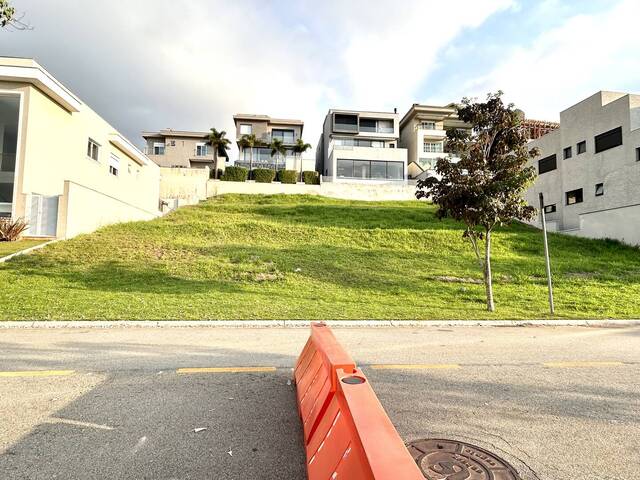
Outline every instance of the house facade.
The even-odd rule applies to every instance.
[[[294,153],[293,148],[297,140],[302,138],[304,122],[300,120],[290,119],[281,119],[273,118],[267,115],[245,114],[237,114],[233,117],[236,129],[236,140],[238,144],[239,156],[234,165],[249,168],[268,168],[276,170],[288,169],[299,170],[299,157]],[[287,151],[284,155],[277,154],[272,156],[270,145],[273,139],[281,140]],[[256,145],[252,148],[243,146],[241,140],[244,135],[256,135]]]
[[[601,91],[561,112],[559,128],[530,142],[530,146],[539,148],[539,156],[531,162],[539,174],[535,183],[527,192],[527,201],[534,206],[539,207],[539,193],[543,194],[546,219],[550,229],[570,234],[594,238],[613,238],[632,244],[640,245],[640,95]]]
[[[152,162],[128,140],[32,59],[0,57],[0,215],[26,219],[29,225],[26,235],[48,237],[67,238],[81,233],[90,232],[101,226],[123,221],[150,219],[159,215],[159,167]]]
[[[384,182],[404,182],[407,178],[407,150],[399,147],[399,117],[397,112],[378,112],[330,109],[325,117],[323,128],[316,150],[316,169],[323,177],[323,181],[346,182],[352,181],[377,183]]]
[[[215,159],[213,149],[208,143],[209,132],[183,131],[168,129],[152,132],[143,132],[142,136],[145,140],[145,146],[144,153],[155,163],[161,167],[178,168],[202,168],[207,167],[214,170]],[[226,164],[229,160],[226,150],[220,149],[218,153],[218,169],[224,170]]]
[[[400,146],[407,149],[408,155],[408,178],[413,179],[419,179],[435,175],[435,166],[438,159],[446,155],[445,139],[447,130],[452,128],[461,129],[471,129],[469,125],[458,119],[455,107],[451,106],[434,106],[418,104],[413,104],[400,121]]]

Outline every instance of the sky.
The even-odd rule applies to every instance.
[[[10,0],[33,28],[27,31],[0,29],[0,55],[33,57],[80,98],[138,146],[144,144],[139,132],[165,128],[207,131],[210,127],[226,130],[231,138],[236,135],[232,117],[234,113],[252,113],[304,120],[303,139],[316,147],[327,109],[338,108],[406,112],[413,103],[445,105],[465,97],[481,97],[498,89],[530,118],[558,121],[559,112],[601,89],[640,93],[640,37],[637,33],[640,5],[638,0],[531,1],[513,0],[449,0],[443,3],[429,0],[109,0]],[[237,157],[236,147],[230,153],[231,160]]]

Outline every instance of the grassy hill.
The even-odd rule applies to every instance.
[[[485,312],[482,276],[470,247],[461,237],[461,224],[435,219],[433,206],[416,202],[351,202],[308,196],[234,196],[216,197],[198,206],[181,209],[161,219],[110,226],[93,233],[50,245],[39,251],[0,265],[0,318],[7,319],[485,319],[524,319],[548,317],[547,297],[541,232],[519,224],[500,229],[495,235],[493,263],[497,312]],[[597,241],[551,234],[550,242],[558,318],[640,318],[640,250],[609,241]]]

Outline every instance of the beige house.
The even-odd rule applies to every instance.
[[[470,126],[459,120],[456,113],[456,109],[452,106],[436,106],[413,104],[409,110],[400,121],[400,146],[408,150],[408,177],[414,179],[418,179],[435,174],[434,168],[438,158],[443,157],[446,153],[445,143],[446,131],[451,128],[464,129],[469,129]]]
[[[238,142],[239,158],[234,165],[249,168],[251,163],[253,168],[270,168],[276,170],[289,169],[300,170],[299,158],[293,153],[293,147],[298,139],[302,138],[304,124],[302,120],[282,119],[271,118],[267,115],[243,114],[237,114],[233,117],[236,128],[236,141]],[[273,139],[280,139],[286,148],[286,155],[272,155],[269,145]],[[243,148],[239,141],[245,135],[255,135],[257,140],[261,144],[252,148]]]
[[[209,132],[180,131],[169,129],[153,132],[143,132],[142,135],[145,140],[145,154],[160,167],[202,168],[207,167],[214,169],[215,162],[213,148],[208,144]],[[218,153],[218,169],[224,170],[225,164],[229,160],[226,150],[220,149]]]
[[[116,222],[149,219],[159,215],[159,168],[131,143],[32,59],[0,57],[0,215],[25,218],[29,224],[27,235],[66,238]]]
[[[537,147],[540,155],[529,163],[537,169],[538,175],[534,185],[528,190],[526,197],[529,203],[535,207],[539,207],[539,193],[543,194],[547,224],[550,229],[569,234],[594,238],[611,238],[640,246],[640,95],[606,91],[600,91],[561,112],[559,127],[529,143],[530,147]]]
[[[324,182],[362,182],[377,183],[400,182],[407,181],[407,150],[399,147],[399,120],[397,112],[378,112],[330,109],[325,117],[323,129],[316,151],[316,169],[321,173]]]

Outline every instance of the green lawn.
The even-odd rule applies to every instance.
[[[547,318],[548,307],[541,232],[518,224],[498,231],[494,237],[494,266],[497,313],[485,312],[484,291],[479,270],[470,246],[461,238],[461,224],[435,219],[433,206],[416,202],[349,202],[310,196],[230,196],[215,198],[194,207],[183,208],[159,220],[116,225],[49,246],[37,252],[0,265],[0,317],[7,319],[500,319]],[[555,278],[556,309],[558,318],[640,318],[640,250],[611,241],[596,241],[551,234],[552,267]]]
[[[38,245],[50,240],[25,239],[11,242],[0,242],[0,258],[4,257],[17,252]]]

